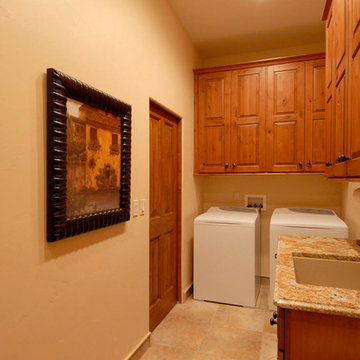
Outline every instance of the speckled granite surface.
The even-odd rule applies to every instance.
[[[293,254],[299,255],[314,256],[324,258],[333,258],[360,261],[360,248],[355,241],[327,237],[305,236],[298,236],[286,235],[279,238],[274,295],[274,304],[283,308],[293,309],[347,316],[360,318],[360,291],[357,290],[301,284],[296,282],[293,258]]]

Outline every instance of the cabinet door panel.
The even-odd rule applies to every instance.
[[[225,171],[229,168],[225,164],[230,162],[229,155],[230,142],[229,135],[230,109],[230,72],[223,72],[221,73],[207,74],[199,76],[198,85],[198,96],[199,100],[198,105],[198,147],[197,151],[198,157],[198,166],[199,172],[210,173],[218,172],[220,173]]]
[[[336,87],[335,92],[335,100],[336,98],[335,107],[335,131],[334,135],[335,139],[334,146],[335,144],[335,154],[338,156],[345,154],[345,134],[344,130],[345,126],[346,97],[345,99],[346,89],[345,77],[344,75],[339,83]]]
[[[346,42],[347,38],[346,33],[346,5],[347,1],[341,0],[335,0],[334,3],[335,28],[335,61],[336,75],[336,79],[340,78],[345,70],[346,61],[345,57],[346,53]]]
[[[232,100],[231,133],[231,171],[238,172],[259,172],[265,170],[265,111],[264,107],[265,97],[265,68],[256,68],[241,70],[232,72]]]
[[[325,174],[328,176],[332,176],[333,164],[335,164],[335,142],[334,135],[335,131],[334,126],[335,126],[334,115],[335,110],[334,107],[334,100],[335,96],[333,92],[333,86],[328,92],[327,96],[326,109],[326,163],[329,165],[325,167]]]
[[[289,64],[268,66],[268,75],[267,126],[267,170],[271,172],[301,172],[304,159],[304,63],[293,63]]]
[[[350,59],[350,109],[349,116],[348,139],[348,153],[351,159],[348,164],[348,173],[353,176],[355,175],[360,176],[360,88],[360,51],[357,51],[354,57]]]
[[[331,169],[333,175],[337,177],[345,176],[347,169],[346,170],[347,164],[346,162],[338,162],[338,157],[343,156],[347,154],[347,150],[346,146],[347,138],[346,134],[347,124],[346,115],[347,117],[347,77],[345,73],[337,84],[335,90],[335,103],[334,105],[335,109],[334,116],[333,135],[334,157],[334,163],[332,171]]]
[[[216,165],[222,166],[225,162],[225,141],[224,126],[220,125],[219,126],[215,125],[211,126],[212,125],[205,125],[203,129],[203,143],[205,146],[204,156],[204,160],[207,166],[218,166]]]
[[[334,55],[334,35],[335,37],[334,28],[334,23],[333,10],[332,12],[333,4],[330,9],[328,19],[326,23],[326,86],[328,90],[333,84],[334,70],[334,63],[335,62]]]
[[[282,121],[274,123],[273,129],[274,135],[274,142],[276,145],[274,148],[274,160],[275,164],[280,165],[291,165],[297,162],[297,151],[296,153],[297,142],[296,129],[297,131],[296,121],[288,122]]]
[[[319,172],[324,171],[325,163],[325,65],[323,60],[306,62],[306,109],[305,132],[305,170],[309,172]]]
[[[350,0],[349,3],[349,23],[350,32],[349,36],[351,53],[354,56],[360,44],[360,0]]]
[[[247,169],[244,171],[258,171],[259,157],[259,124],[237,124],[236,129],[236,133],[231,135],[237,137],[233,141],[237,143],[236,153],[232,155],[236,157],[236,162],[231,163],[239,167],[247,167],[251,166],[255,168],[256,166],[256,170],[252,169]]]

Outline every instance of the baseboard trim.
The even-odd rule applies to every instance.
[[[126,360],[139,360],[146,351],[150,346],[150,340],[151,332],[148,332],[145,336],[140,342],[138,346],[124,359]]]
[[[193,292],[193,283],[191,283],[186,289],[183,293],[182,299],[182,303],[186,302],[186,300],[190,297]]]

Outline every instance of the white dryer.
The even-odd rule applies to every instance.
[[[194,221],[194,299],[203,300],[254,307],[260,286],[260,218],[258,209],[242,207],[212,207],[205,213],[197,217]]]
[[[273,211],[270,223],[270,301],[269,305],[271,309],[276,309],[275,305],[273,303],[273,297],[275,280],[276,256],[279,236],[288,234],[289,235],[327,236],[331,237],[348,238],[348,228],[344,221],[337,216],[333,210],[327,209],[299,208],[278,208]]]

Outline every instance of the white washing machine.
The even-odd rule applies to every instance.
[[[273,302],[273,297],[275,280],[276,258],[278,243],[278,239],[280,235],[298,235],[321,236],[337,237],[342,238],[348,238],[348,228],[344,221],[337,216],[334,211],[329,209],[295,208],[278,208],[273,211],[270,223],[270,305],[271,310],[276,308]]]
[[[212,207],[205,213],[197,217],[194,221],[194,299],[254,307],[260,288],[260,218],[258,209],[242,207]]]

